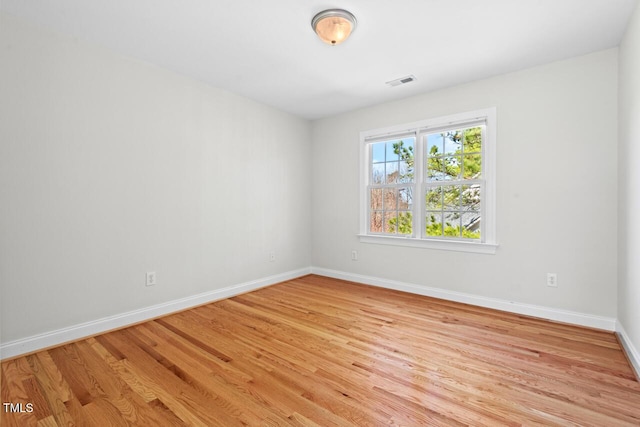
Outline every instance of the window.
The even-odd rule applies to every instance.
[[[475,252],[494,253],[496,247],[495,232],[495,110],[492,108],[361,133],[362,160],[361,165],[361,223],[360,238],[363,242],[426,247]]]

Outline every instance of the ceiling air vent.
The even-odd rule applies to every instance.
[[[386,84],[392,87],[412,82],[416,80],[416,77],[413,75],[409,75],[398,79],[386,82]]]

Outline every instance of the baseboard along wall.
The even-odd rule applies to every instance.
[[[617,319],[534,305],[521,303],[500,299],[486,297],[431,287],[368,276],[315,267],[312,267],[310,271],[314,274],[386,288],[452,301],[519,314],[588,327],[610,331],[615,331]]]
[[[636,378],[640,381],[640,352],[635,347],[632,343],[624,328],[622,324],[618,321],[616,324],[616,332],[620,342],[636,374]]]
[[[637,374],[640,374],[640,355],[633,345],[621,324],[614,318],[600,316],[527,304],[430,287],[317,267],[309,267],[279,274],[176,300],[125,313],[120,314],[29,337],[22,339],[0,344],[0,360],[11,358],[124,327],[149,320],[183,310],[231,297],[285,281],[312,274],[339,279],[452,301],[555,321],[616,332]]]
[[[528,304],[452,291],[391,280],[322,268],[316,267],[311,267],[311,273],[323,276],[391,289],[452,301],[529,316],[560,322],[609,331],[616,333],[627,355],[639,381],[640,381],[640,352],[635,348],[620,322],[613,318]]]
[[[190,308],[228,298],[299,277],[310,274],[310,268],[303,268],[227,287],[132,311],[99,319],[5,343],[0,343],[0,360],[11,358],[106,332],[146,321]]]

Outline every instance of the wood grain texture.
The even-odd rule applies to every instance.
[[[549,322],[508,313],[311,275],[152,321],[2,363],[2,402],[33,404],[33,412],[0,412],[1,426],[130,426],[379,426],[386,425],[411,426],[513,426],[517,425],[548,426],[640,426],[640,387],[613,333]]]

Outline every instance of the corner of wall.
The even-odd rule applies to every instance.
[[[636,347],[635,347],[620,321],[616,321],[616,332],[620,343],[623,348],[628,359],[631,365],[635,372],[636,377],[640,382],[640,353]]]

